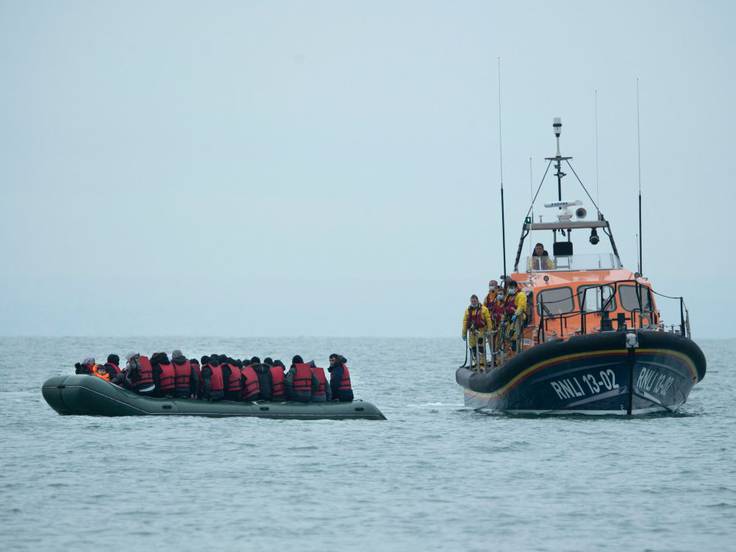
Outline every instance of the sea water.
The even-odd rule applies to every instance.
[[[246,339],[242,338],[0,338],[0,550],[440,550],[736,550],[736,378],[734,371],[736,340],[701,342],[709,363],[706,377],[693,390],[681,414],[638,418],[525,418],[482,414],[466,409],[453,374],[465,355],[460,339]],[[169,350],[176,348],[193,357],[212,352],[289,359],[296,353],[324,365],[332,351],[348,356],[356,397],[374,402],[387,415],[388,421],[297,421],[238,418],[154,417],[111,418],[60,416],[43,401],[39,387],[48,376],[74,373],[73,363],[90,354],[101,360],[110,352]]]

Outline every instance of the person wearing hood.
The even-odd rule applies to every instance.
[[[281,360],[275,360],[270,368],[271,380],[271,401],[283,401],[286,399],[285,376],[285,366]]]
[[[267,357],[262,363],[258,357],[252,357],[250,364],[257,376],[259,384],[259,400],[272,401],[272,383],[271,366],[273,363],[272,359]]]
[[[153,375],[156,386],[156,395],[160,397],[173,397],[175,390],[175,372],[174,368],[165,352],[156,352],[151,357],[151,363],[153,370]]]
[[[130,352],[126,357],[126,367],[115,379],[114,383],[120,382],[123,386],[140,394],[152,396],[155,394],[156,388],[153,377],[153,369],[149,358],[136,352]]]
[[[341,402],[353,402],[354,396],[351,383],[349,370],[346,364],[347,359],[340,354],[334,353],[329,356],[329,365],[331,397],[332,400],[337,400]]]
[[[220,365],[218,355],[212,355],[210,356],[202,356],[201,361],[202,389],[202,396],[208,400],[213,401],[223,400],[224,396],[224,383],[222,369]]]
[[[180,350],[173,350],[171,358],[175,374],[175,382],[174,397],[179,398],[195,398],[199,380],[198,375],[192,366],[190,361],[184,356]]]

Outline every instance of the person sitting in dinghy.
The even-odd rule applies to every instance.
[[[537,243],[534,248],[532,255],[529,259],[529,270],[551,270],[555,268],[554,261],[549,257],[549,253],[545,249],[542,243]]]

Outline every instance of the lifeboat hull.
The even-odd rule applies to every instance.
[[[485,373],[476,373],[464,367],[457,370],[456,381],[463,387],[466,406],[476,409],[483,409],[522,414],[568,414],[633,415],[676,410],[686,401],[692,387],[704,378],[706,367],[706,360],[700,348],[690,339],[671,333],[639,330],[635,332],[607,332],[572,337],[568,340],[543,343],[516,355],[502,366]]]
[[[346,402],[333,401],[320,403],[276,402],[265,401],[245,402],[155,398],[140,395],[93,376],[83,375],[50,377],[42,386],[42,394],[47,403],[61,415],[122,416],[138,416],[143,415],[166,416],[249,417],[292,419],[356,419],[385,420],[384,415],[371,403],[362,401]]]

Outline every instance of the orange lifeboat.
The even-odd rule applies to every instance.
[[[456,380],[463,389],[466,405],[478,409],[488,409],[514,413],[644,414],[659,411],[675,411],[685,402],[692,387],[704,378],[707,363],[702,351],[691,338],[688,312],[682,297],[669,297],[656,292],[647,278],[622,266],[610,225],[588,194],[597,214],[590,220],[581,201],[562,201],[563,162],[568,165],[577,178],[569,159],[559,154],[559,132],[562,124],[556,118],[557,155],[548,159],[548,169],[554,163],[558,184],[558,200],[544,205],[556,211],[556,220],[535,222],[533,218],[534,201],[524,220],[512,274],[505,279],[507,289],[512,280],[526,297],[526,312],[510,321],[507,317],[493,329],[488,367],[464,365],[456,371]],[[659,300],[676,300],[680,315],[678,324],[666,326],[657,305]],[[551,232],[552,255],[540,243],[521,261],[526,239],[538,232]],[[580,234],[595,249],[601,240],[599,233],[608,239],[611,251],[579,254],[574,251]]]

